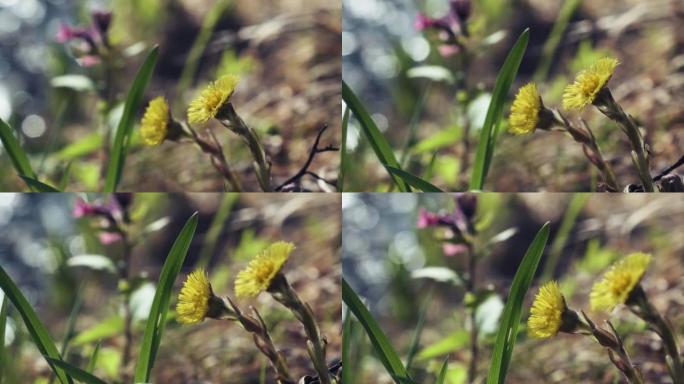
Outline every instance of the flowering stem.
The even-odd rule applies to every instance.
[[[217,117],[221,123],[229,129],[243,138],[249,149],[255,161],[255,169],[258,181],[261,188],[264,192],[271,192],[270,174],[271,166],[267,159],[263,146],[255,130],[248,126],[235,110],[232,103],[228,103],[220,110],[220,116]]]
[[[322,337],[321,333],[310,306],[302,301],[282,273],[278,273],[275,277],[269,289],[275,299],[283,305],[292,311],[295,316],[303,326],[308,339],[307,343],[309,355],[318,374],[319,378],[321,384],[331,384],[331,379],[327,368],[326,357],[326,343]]]
[[[190,133],[191,137],[203,152],[210,155],[212,164],[216,170],[220,173],[228,183],[233,191],[237,192],[241,192],[241,184],[229,165],[226,159],[221,146],[216,137],[209,130],[212,140],[212,142],[198,135],[192,128],[188,126],[186,131]]]
[[[636,305],[629,308],[639,317],[644,320],[653,331],[661,338],[666,355],[666,362],[673,380],[674,384],[684,384],[684,371],[675,334],[665,318],[658,312],[648,299],[641,286],[637,285],[632,292],[629,299]]]
[[[654,192],[654,186],[652,178],[650,174],[648,156],[646,152],[646,144],[635,122],[622,108],[614,99],[609,89],[605,87],[597,94],[594,104],[602,113],[619,124],[629,139],[633,153],[633,161],[646,192]]]
[[[564,128],[572,137],[577,142],[582,144],[585,155],[593,165],[597,168],[608,188],[613,191],[619,191],[620,187],[610,166],[605,160],[596,139],[588,125],[582,119],[582,128],[576,127],[563,115],[557,109],[552,110],[553,118],[556,124]]]
[[[243,314],[237,305],[227,296],[225,300],[229,306],[234,312],[234,317],[228,320],[237,320],[245,330],[252,334],[254,342],[257,347],[269,360],[276,374],[276,380],[278,384],[294,384],[295,382],[290,375],[286,359],[282,353],[276,348],[266,325],[261,316],[255,308],[251,308],[257,318],[251,317]]]
[[[622,340],[610,322],[606,322],[610,327],[611,331],[596,327],[584,312],[582,312],[582,319],[579,324],[580,330],[578,333],[591,334],[600,345],[607,348],[611,362],[621,371],[629,383],[638,384],[643,384],[643,379],[640,372],[636,368],[632,362],[625,348]]]

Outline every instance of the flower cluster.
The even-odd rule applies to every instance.
[[[459,41],[460,36],[468,36],[467,21],[471,14],[472,8],[471,0],[450,0],[447,14],[438,18],[432,18],[420,13],[417,15],[414,27],[419,31],[431,30],[436,32],[440,44],[438,49],[441,55],[447,57],[461,52],[462,45]]]
[[[288,242],[280,241],[272,244],[256,255],[243,270],[239,272],[235,281],[235,294],[239,297],[253,297],[265,291],[270,293],[274,299],[289,309],[302,324],[308,339],[307,348],[314,367],[318,373],[321,383],[332,384],[326,362],[325,341],[309,306],[300,299],[281,270],[296,246]],[[253,317],[243,314],[239,307],[228,297],[222,298],[215,296],[206,272],[201,268],[188,275],[179,293],[176,307],[177,319],[182,324],[192,324],[201,322],[206,318],[235,320],[253,336],[254,341],[259,350],[268,358],[280,382],[292,382],[284,356],[276,349],[267,327],[256,309],[252,308],[256,316]]]
[[[108,199],[103,202],[86,202],[82,197],[76,197],[72,213],[74,218],[98,218],[99,220],[96,225],[100,242],[105,245],[111,244],[122,240],[122,233],[121,228],[125,225],[128,220],[128,215],[127,211],[132,202],[132,194],[128,193],[115,193]]]
[[[613,264],[600,280],[593,285],[590,294],[590,305],[592,310],[611,311],[617,306],[624,304],[636,315],[648,324],[649,329],[653,330],[661,339],[667,357],[665,361],[675,383],[684,379],[684,372],[676,339],[668,323],[649,301],[640,283],[652,259],[651,255],[640,252],[630,254]],[[528,332],[532,337],[541,338],[552,337],[561,332],[592,335],[598,343],[609,350],[611,361],[625,376],[629,382],[642,383],[641,373],[632,362],[624,347],[622,339],[609,322],[610,330],[598,328],[583,311],[583,319],[579,318],[577,312],[569,310],[557,283],[553,281],[542,285],[532,304],[528,321]]]
[[[91,24],[87,26],[70,26],[64,23],[60,25],[55,38],[58,43],[68,43],[71,50],[79,64],[84,67],[88,67],[96,65],[102,62],[102,56],[110,47],[109,41],[107,35],[112,19],[112,13],[108,11],[93,11],[91,14]]]

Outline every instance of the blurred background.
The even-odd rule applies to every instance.
[[[1,0],[0,5],[0,118],[13,127],[39,176],[53,185],[63,184],[72,191],[95,191],[101,189],[102,146],[120,119],[126,94],[148,50],[155,44],[160,45],[160,57],[136,119],[140,118],[148,101],[161,94],[166,97],[176,118],[185,120],[187,103],[210,81],[225,73],[240,74],[242,81],[233,99],[238,113],[259,132],[271,157],[275,182],[284,181],[304,164],[317,132],[326,124],[330,126],[320,144],[338,146],[340,134],[340,21],[341,3],[322,0],[75,0]],[[223,191],[222,179],[211,166],[208,157],[189,145],[170,142],[154,148],[141,148],[136,125],[133,143],[120,190],[137,191]],[[244,190],[257,191],[248,151],[240,140],[221,126],[212,124],[233,168],[243,176]],[[108,58],[92,55],[82,39],[70,38],[68,31],[76,33],[93,25],[91,12],[111,12],[111,20],[105,30]],[[336,180],[339,156],[335,153],[321,153],[310,170],[332,181]],[[0,147],[0,166],[9,171],[0,174],[0,190],[19,191],[26,188],[10,169],[9,159]],[[321,190],[323,186],[307,178],[305,187]]]
[[[94,203],[108,201],[104,195],[47,194],[0,194],[0,263],[30,302],[60,348],[68,340],[66,360],[84,368],[97,343],[102,343],[94,374],[110,382],[119,382],[133,367],[160,271],[170,247],[185,222],[195,210],[199,212],[198,228],[173,292],[172,305],[186,275],[198,266],[206,266],[215,294],[233,296],[234,277],[258,252],[272,242],[282,240],[293,242],[297,247],[283,270],[302,299],[310,304],[328,342],[328,361],[340,358],[341,334],[339,288],[340,205],[338,197],[332,195],[204,194],[163,194],[145,193],[133,195],[129,231],[135,240],[130,259],[130,306],[133,319],[133,361],[127,367],[122,364],[123,331],[122,286],[112,269],[121,262],[122,246],[120,241],[107,241],[97,229],[100,224],[96,218],[72,216],[77,197]],[[273,380],[268,361],[257,351],[249,334],[231,322],[207,320],[198,325],[180,326],[171,311],[152,376],[157,383],[267,383]],[[271,329],[275,345],[283,350],[294,376],[316,375],[306,353],[304,332],[291,313],[264,293],[254,299],[236,301],[246,312],[251,304],[258,309]],[[10,319],[5,344],[12,361],[4,375],[7,383],[48,383],[51,371],[30,338],[17,311],[10,305]]]
[[[678,0],[609,0],[598,2],[575,0],[462,0],[471,6],[452,27],[461,44],[444,43],[444,35],[424,26],[430,21],[447,16],[449,0],[344,0],[342,41],[343,79],[360,98],[391,145],[404,168],[446,190],[466,190],[480,130],[485,117],[498,71],[513,44],[525,28],[530,28],[530,40],[517,77],[511,89],[504,117],[518,88],[532,80],[537,81],[546,105],[559,107],[563,89],[579,71],[600,57],[612,55],[621,62],[610,85],[616,99],[644,127],[652,154],[652,171],[654,175],[681,158],[684,135],[684,39],[678,29],[684,19],[684,4]],[[569,137],[557,132],[540,132],[518,138],[502,131],[485,188],[495,191],[595,191],[597,176],[578,145]],[[347,182],[350,191],[381,191],[390,188],[388,175],[378,162],[366,139],[360,135],[358,123],[352,119],[347,136],[348,153],[354,165]],[[636,181],[628,151],[629,145],[618,128],[595,109],[582,114],[596,135],[604,153],[623,186]]]
[[[526,297],[520,329],[506,383],[614,383],[622,380],[603,348],[587,337],[565,334],[543,340],[528,338],[525,328],[530,304],[540,284],[557,278],[570,308],[585,310],[598,325],[608,316],[588,311],[588,296],[590,288],[611,263],[630,253],[640,251],[651,253],[654,259],[642,283],[655,306],[668,317],[677,334],[684,335],[684,240],[678,235],[684,228],[684,201],[676,196],[654,195],[558,194],[479,194],[474,219],[476,234],[475,248],[478,252],[475,299],[467,295],[463,284],[465,256],[462,250],[444,241],[454,235],[445,228],[433,226],[417,228],[422,209],[437,214],[451,214],[455,210],[454,196],[447,194],[345,194],[343,198],[342,259],[344,278],[364,300],[404,362],[412,355],[413,377],[420,382],[432,382],[445,358],[449,361],[448,384],[466,383],[469,355],[470,322],[465,309],[474,306],[480,349],[475,382],[480,384],[486,376],[499,318],[515,272],[534,236],[546,221],[550,221],[551,234],[536,277]],[[643,322],[623,308],[612,313],[610,319],[624,338],[631,357],[644,373],[646,383],[670,383],[657,336],[647,331]],[[345,370],[356,372],[356,382],[392,383],[359,324],[349,332],[353,360],[345,362]],[[422,313],[424,323],[418,343],[414,343]]]

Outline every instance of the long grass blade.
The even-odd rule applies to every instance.
[[[346,106],[344,112],[342,122],[342,132],[340,152],[340,170],[338,178],[338,191],[343,192],[344,190],[344,184],[345,178],[348,168],[348,156],[346,152],[347,150],[347,138],[348,126],[350,115],[350,110],[348,106]]]
[[[188,88],[196,74],[199,62],[211,38],[213,32],[217,24],[221,19],[221,17],[232,3],[232,0],[220,0],[214,2],[213,6],[209,9],[202,23],[201,29],[194,42],[189,52],[178,83],[177,87],[179,95]]]
[[[566,0],[560,9],[552,30],[543,46],[540,61],[533,77],[537,81],[544,81],[547,77],[556,51],[571,18],[583,0]]]
[[[105,182],[105,192],[115,192],[120,181],[125,163],[126,157],[132,134],[136,112],[142,103],[144,91],[152,76],[158,57],[159,48],[156,46],[151,49],[139,70],[134,80],[127,96],[122,117],[117,127],[108,165]],[[110,143],[104,143],[106,146]]]
[[[215,250],[218,241],[234,205],[240,197],[240,193],[224,193],[221,203],[204,237],[203,245],[200,252],[196,266],[198,268],[205,268],[210,264],[211,258]]]
[[[438,384],[444,384],[446,379],[446,376],[448,368],[448,356],[443,363],[438,375],[437,379],[435,383]]]
[[[100,350],[102,342],[98,341],[95,346],[93,351],[89,359],[86,371],[90,373],[94,372],[95,368],[96,368]]]
[[[520,36],[508,55],[497,76],[496,82],[484,124],[481,131],[476,156],[471,175],[470,186],[470,190],[482,190],[484,185],[493,153],[498,129],[502,116],[507,95],[516,76],[526,50],[529,39],[529,29],[526,29]]]
[[[400,169],[395,168],[390,166],[385,167],[394,175],[400,178],[409,185],[421,191],[426,192],[444,192],[443,190],[427,181],[415,175]]]
[[[414,334],[409,351],[407,355],[406,362],[406,367],[407,371],[411,370],[414,360],[420,346],[420,342],[422,334],[424,327],[426,315],[428,311],[433,296],[434,286],[430,288],[430,289],[423,303],[415,329]]]
[[[26,154],[15,137],[10,126],[1,119],[0,120],[0,138],[9,157],[15,169],[20,176],[27,176],[35,178],[35,174],[31,166]]]
[[[165,326],[173,285],[185,259],[196,229],[198,221],[197,213],[194,213],[188,220],[179,234],[170,250],[162,269],[143,337],[134,375],[136,384],[149,382],[150,375]]]
[[[547,222],[541,227],[528,249],[514,277],[498,330],[487,380],[487,384],[503,384],[516,340],[522,309],[523,301],[538,267],[539,262],[543,253],[549,237],[549,223]]]
[[[45,325],[41,322],[33,309],[20,290],[17,286],[0,265],[0,287],[5,293],[7,299],[9,299],[17,310],[22,318],[29,333],[42,355],[52,358],[62,360],[59,352]],[[66,384],[72,384],[71,378],[61,369],[48,360],[48,363],[61,383]]]
[[[62,369],[67,372],[77,381],[88,384],[106,384],[108,383],[88,372],[59,359],[54,359],[49,357],[45,357],[48,361]]]
[[[61,192],[60,190],[52,186],[37,180],[33,178],[21,175],[20,176],[29,187],[33,190],[39,192],[48,193]]]
[[[342,282],[342,293],[343,301],[358,320],[365,330],[378,356],[388,372],[394,379],[397,384],[412,381],[405,367],[391,343],[376,321],[353,290],[343,277]]]
[[[588,200],[593,195],[586,193],[578,193],[573,195],[569,205],[565,212],[560,226],[558,230],[555,234],[548,255],[545,260],[543,271],[540,278],[545,281],[552,278],[561,257],[562,252],[578,217]]]
[[[343,80],[342,85],[342,96],[344,101],[351,110],[361,126],[362,130],[369,142],[373,150],[383,166],[384,166],[401,192],[409,192],[410,188],[403,180],[391,173],[388,166],[400,169],[402,169],[396,158],[389,144],[361,102],[348,85]]]
[[[344,364],[345,372],[342,377],[342,384],[353,384],[354,382],[352,377],[354,374],[353,367],[348,366],[352,360],[352,354],[353,338],[352,319],[348,310],[344,313],[346,314],[343,325],[342,352],[342,360]]]
[[[10,360],[6,354],[5,344],[5,337],[7,321],[8,311],[8,300],[4,294],[0,293],[0,384],[2,384],[5,373],[7,368],[6,363]]]

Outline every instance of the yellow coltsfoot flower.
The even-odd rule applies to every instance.
[[[178,302],[176,306],[177,318],[180,323],[187,324],[192,324],[202,322],[207,315],[210,309],[210,301],[214,296],[207,274],[204,269],[200,268],[189,274],[182,288],[178,297]]]
[[[155,146],[160,144],[166,139],[169,129],[170,116],[168,104],[164,98],[160,96],[150,101],[141,121],[140,132],[144,145]]]
[[[519,89],[511,108],[511,112],[509,118],[509,124],[508,131],[518,135],[527,134],[534,132],[539,123],[541,111],[543,107],[542,100],[535,83],[529,83]]]
[[[590,295],[590,305],[592,310],[604,310],[609,311],[619,304],[624,304],[628,299],[630,295],[640,281],[651,261],[651,255],[639,252],[640,253],[633,253],[615,263],[604,275],[602,279],[593,286]]]
[[[555,336],[560,330],[563,323],[563,313],[568,310],[564,298],[556,281],[550,281],[541,286],[532,305],[527,323],[529,335],[536,338],[547,338]]]
[[[295,248],[294,244],[287,242],[281,241],[272,244],[261,252],[249,263],[247,267],[238,274],[235,283],[235,292],[238,297],[248,297],[255,296],[268,289],[274,279],[281,270],[284,264],[287,260],[290,254]]]
[[[191,123],[204,123],[215,117],[221,108],[229,101],[235,90],[239,81],[239,77],[234,75],[224,75],[214,82],[210,83],[190,104],[187,111],[188,121]]]
[[[589,68],[580,72],[577,76],[573,84],[568,85],[565,89],[563,95],[563,107],[568,110],[572,109],[581,110],[587,105],[592,104],[595,100],[598,94],[606,85],[612,76],[615,69],[619,64],[617,59],[609,57],[605,57],[592,64]]]

